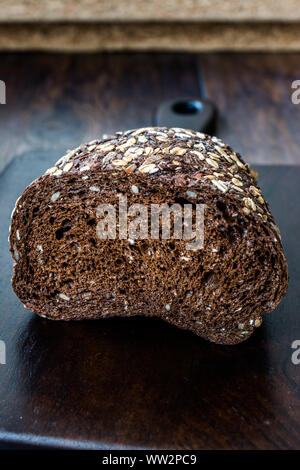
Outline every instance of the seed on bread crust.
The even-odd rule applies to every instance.
[[[151,316],[158,315],[168,322],[190,330],[212,341],[224,344],[235,344],[245,340],[261,322],[261,314],[276,307],[287,287],[287,272],[278,229],[251,171],[240,155],[236,153],[220,139],[185,129],[150,128],[115,133],[101,141],[96,139],[66,153],[55,165],[28,187],[17,204],[13,213],[10,237],[11,249],[15,263],[13,287],[23,302],[42,317],[68,320],[75,319],[108,317],[117,314],[128,316],[146,314]],[[101,241],[96,239],[97,215],[95,211],[100,203],[116,203],[119,194],[127,195],[129,207],[138,201],[147,205],[165,202],[179,204],[183,209],[187,202],[196,210],[196,203],[206,204],[204,223],[204,251],[188,250],[184,239],[164,240],[139,239],[130,234],[131,238]],[[117,219],[117,234],[121,227]],[[28,275],[29,265],[34,275]]]
[[[243,201],[246,207],[250,208],[254,211],[256,211],[256,206],[254,202],[251,198],[243,198]]]
[[[234,184],[236,186],[242,187],[243,185],[242,181],[241,181],[237,178],[233,177],[231,180]]]
[[[219,169],[219,167],[218,163],[210,158],[206,158],[206,162],[211,166],[217,169],[218,167]]]
[[[44,173],[47,175],[49,174],[50,175],[55,173],[58,169],[58,168],[59,167],[55,166],[50,168]]]
[[[66,172],[70,171],[73,166],[73,162],[69,162],[64,166],[63,171]]]
[[[212,183],[219,189],[223,192],[227,192],[228,191],[228,187],[226,186],[225,182],[214,179],[212,179]]]

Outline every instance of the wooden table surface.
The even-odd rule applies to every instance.
[[[300,54],[139,54],[25,54],[0,54],[0,79],[6,82],[8,104],[0,106],[0,172],[9,161],[16,156],[35,151],[45,154],[52,151],[57,155],[64,155],[65,149],[95,138],[102,134],[152,124],[157,107],[162,101],[185,96],[197,97],[205,94],[215,102],[220,114],[217,133],[246,157],[248,161],[260,164],[300,164],[300,134],[299,130],[300,106],[291,103],[291,83],[300,78]]]
[[[299,107],[290,102],[291,82],[299,77],[299,55],[71,55],[1,55],[1,77],[7,84],[7,104],[0,107],[1,162],[3,171],[0,176],[0,337],[7,345],[7,364],[0,367],[0,445],[54,446],[71,448],[238,449],[295,449],[300,447],[300,366],[292,363],[292,342],[300,338],[299,299],[300,295],[299,250],[298,246],[300,167],[293,166],[299,162]],[[156,108],[163,100],[184,96],[198,96],[204,92],[216,102],[220,111],[217,133],[243,153],[249,161],[272,165],[260,167],[260,182],[282,232],[291,277],[288,295],[250,340],[238,346],[217,346],[154,319],[113,319],[94,322],[56,323],[38,318],[23,308],[10,287],[12,264],[7,249],[9,216],[15,200],[24,187],[67,149],[107,131],[151,125]]]

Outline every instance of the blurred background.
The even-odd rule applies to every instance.
[[[299,130],[300,105],[292,104],[292,82],[300,78],[300,11],[297,0],[210,1],[206,0],[64,0],[44,1],[32,0],[0,1],[0,79],[6,84],[6,105],[0,105],[0,172],[16,157],[35,153],[40,156],[41,164],[39,170],[43,170],[43,155],[55,159],[67,149],[103,134],[157,123],[156,116],[161,105],[167,100],[208,98],[216,107],[218,114],[214,132],[243,154],[249,162],[265,164],[299,164],[300,135]],[[178,116],[179,124],[184,128],[183,116]]]
[[[280,50],[284,51],[299,50],[300,40],[299,22],[300,18],[299,2],[295,0],[252,0],[248,1],[238,0],[128,0],[71,0],[59,1],[20,0],[8,2],[0,0],[0,18],[1,22],[0,47],[6,50],[17,49],[70,50],[74,51],[91,50],[181,50],[189,51],[226,50],[264,51],[269,50]]]

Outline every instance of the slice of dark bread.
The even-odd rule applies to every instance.
[[[246,340],[262,322],[262,314],[274,310],[286,291],[288,282],[288,272],[278,229],[257,185],[255,175],[239,155],[217,138],[184,129],[146,128],[122,133],[83,145],[69,152],[44,174],[27,187],[17,202],[13,213],[10,235],[11,252],[15,261],[12,283],[16,293],[27,308],[46,318],[60,320],[75,320],[138,315],[157,316],[181,328],[188,329],[205,338],[221,344],[234,344]],[[168,239],[100,239],[97,235],[97,206],[105,203],[117,205],[119,194],[127,196],[129,206],[135,203],[157,204],[205,204],[204,221],[204,248],[196,250],[187,250],[186,240]]]

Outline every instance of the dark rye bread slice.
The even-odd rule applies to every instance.
[[[236,344],[248,338],[261,323],[263,314],[274,309],[286,291],[288,282],[288,272],[278,229],[257,185],[254,174],[240,156],[218,138],[183,129],[146,128],[121,133],[83,145],[65,155],[53,167],[27,187],[17,202],[13,213],[10,236],[11,252],[15,261],[12,283],[16,293],[27,308],[46,318],[60,320],[75,320],[138,315],[157,316],[181,328],[187,329],[214,342],[224,344]],[[134,203],[152,204],[177,203],[205,204],[204,231],[204,249],[187,250],[186,241],[173,239],[102,240],[97,237],[97,207],[102,203],[118,204],[118,194],[128,195],[128,206]]]

